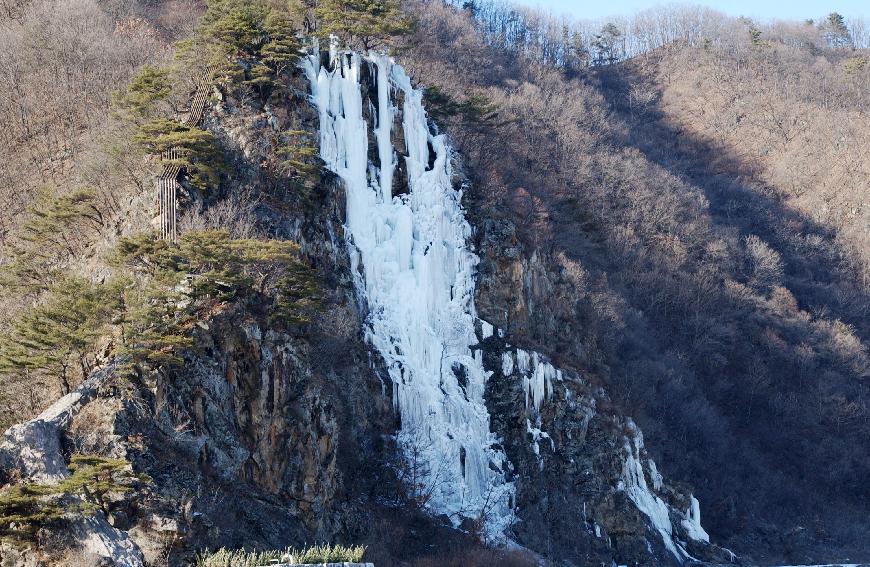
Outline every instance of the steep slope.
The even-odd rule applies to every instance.
[[[133,491],[108,498],[94,519],[73,530],[76,515],[41,528],[36,549],[19,556],[6,546],[1,553],[12,562],[108,562],[119,565],[184,564],[196,550],[221,546],[271,548],[318,539],[370,542],[370,555],[383,565],[424,556],[478,557],[481,564],[529,561],[481,553],[476,537],[495,544],[511,538],[547,559],[606,565],[612,563],[677,565],[694,558],[731,558],[710,544],[689,491],[666,484],[645,451],[638,427],[613,408],[605,392],[572,371],[557,369],[542,356],[507,343],[511,336],[476,317],[473,291],[476,256],[471,249],[455,155],[425,116],[421,91],[413,89],[403,70],[387,58],[334,51],[314,54],[291,77],[287,97],[275,106],[239,98],[233,84],[224,82],[206,112],[205,125],[219,139],[230,167],[221,191],[200,202],[199,223],[222,222],[219,211],[240,194],[252,199],[256,206],[229,224],[295,241],[310,265],[316,266],[322,297],[314,323],[296,326],[274,321],[269,294],[247,301],[220,301],[192,328],[193,347],[182,352],[183,365],[129,372],[122,358],[106,362],[70,397],[78,402],[49,411],[65,416],[56,423],[44,417],[7,431],[0,455],[6,482],[53,482],[38,473],[47,467],[64,473],[73,452],[122,458],[149,478]],[[287,179],[267,165],[275,159],[274,134],[289,129],[305,132],[320,128],[321,152],[338,176],[324,175],[315,196],[287,193]]]
[[[399,445],[416,468],[411,471],[411,489],[433,513],[446,515],[456,526],[470,527],[496,543],[508,535],[550,559],[606,563],[608,558],[631,563],[679,564],[691,557],[685,546],[698,556],[730,559],[727,553],[719,553],[700,526],[697,499],[665,485],[643,450],[643,437],[631,421],[611,411],[605,392],[591,389],[581,377],[556,369],[539,355],[505,344],[505,333],[476,318],[472,272],[479,259],[467,248],[470,231],[459,203],[458,179],[451,174],[453,157],[442,136],[432,132],[421,103],[422,91],[414,90],[403,70],[384,57],[375,56],[362,60],[356,53],[337,51],[333,45],[329,57],[332,67],[321,67],[318,53],[309,57],[305,66],[320,113],[322,157],[347,184],[347,239],[357,275],[357,289],[369,308],[366,335],[386,362],[393,388],[393,401],[401,420]],[[397,163],[402,165],[402,176],[393,176]],[[585,491],[572,488],[586,482]],[[518,466],[506,461],[505,451]],[[489,419],[498,424],[492,433]]]
[[[551,356],[557,365],[578,369],[612,392],[616,405],[637,418],[661,470],[696,486],[707,529],[714,538],[761,561],[804,561],[866,556],[867,487],[857,481],[868,473],[866,394],[867,358],[866,316],[867,290],[838,231],[806,216],[747,179],[753,165],[708,139],[693,136],[682,123],[713,128],[711,123],[675,111],[688,105],[671,82],[677,65],[686,78],[688,65],[726,55],[705,54],[705,47],[671,47],[677,55],[654,69],[652,82],[639,68],[661,59],[661,53],[622,64],[569,72],[539,63],[484,40],[467,11],[420,4],[421,22],[406,59],[414,74],[426,77],[433,102],[445,111],[447,130],[464,157],[471,184],[467,200],[481,255],[477,305],[482,317],[507,331],[520,344]],[[762,65],[771,55],[740,50],[740,68]],[[849,155],[862,155],[859,139],[846,137]],[[747,104],[742,113],[757,117],[765,111]],[[862,175],[849,180],[858,191]]]
[[[484,531],[497,538],[512,521],[513,486],[505,477],[508,463],[491,432],[483,395],[486,377],[480,355],[470,349],[476,344],[473,271],[477,260],[465,245],[470,231],[459,205],[461,193],[453,191],[449,150],[443,136],[431,136],[419,91],[413,90],[403,70],[384,57],[362,62],[357,54],[333,54],[334,69],[320,68],[318,52],[307,59],[306,71],[312,84],[313,97],[320,110],[321,154],[326,164],[344,180],[348,194],[346,235],[359,279],[357,287],[369,310],[367,335],[385,361],[392,383],[392,398],[402,423],[399,444],[421,462],[414,480],[435,513],[447,515],[458,525],[464,517],[482,519]],[[361,70],[365,64],[376,78],[377,99],[365,99],[371,109],[367,121],[363,116]],[[401,123],[402,131],[394,134],[407,156],[400,156],[407,185],[393,182],[395,152],[392,128]],[[377,142],[377,176],[369,179],[368,123]],[[392,91],[402,100],[402,108],[393,110]]]
[[[106,121],[110,87],[91,84],[97,110],[87,127],[75,121],[55,139],[6,132],[17,164],[31,156],[58,185],[4,231],[3,272],[24,256],[41,285],[28,290],[5,281],[3,337],[30,312],[69,325],[67,311],[38,310],[66,291],[73,309],[91,301],[97,330],[72,326],[76,346],[53,367],[4,351],[4,423],[41,415],[8,430],[0,444],[3,510],[40,510],[27,496],[75,476],[82,455],[135,475],[125,490],[53,494],[67,512],[34,522],[31,549],[0,546],[0,561],[24,564],[186,565],[198,550],[220,547],[276,548],[318,540],[364,543],[376,565],[575,565],[811,562],[864,557],[868,551],[868,308],[864,224],[866,85],[859,57],[748,35],[742,20],[732,41],[677,43],[632,60],[584,68],[495,40],[474,21],[475,2],[460,10],[435,2],[408,3],[420,22],[395,58],[309,44],[304,58],[282,3],[212,2],[207,22],[220,21],[163,94],[161,69],[146,68],[136,77],[146,94],[125,119]],[[192,80],[215,52],[219,63],[201,132],[180,131],[197,142],[180,181],[181,242],[171,244],[148,237],[155,196],[156,138],[180,132],[170,119],[187,105]],[[137,52],[114,80],[163,55],[151,53],[161,19],[140,6],[112,15],[85,1],[99,33]],[[38,25],[52,0],[42,0],[12,17],[15,34]],[[809,69],[832,84],[813,94],[787,78],[793,69]],[[9,84],[0,103],[28,109],[33,101]],[[38,241],[41,218],[75,221]],[[523,18],[510,20],[515,36],[535,40]],[[9,189],[25,176],[12,165],[0,173]],[[41,409],[81,378],[82,386],[40,415]],[[72,96],[61,115],[91,108]],[[252,22],[257,34],[224,33]],[[183,323],[154,339],[164,320]],[[150,19],[126,26],[140,8]],[[0,526],[17,536],[19,521]]]

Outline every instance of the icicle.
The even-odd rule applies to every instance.
[[[697,541],[709,542],[709,536],[706,531],[702,528],[700,520],[700,505],[698,500],[692,494],[690,501],[690,506],[686,513],[686,519],[683,519],[681,523],[686,530],[687,534],[693,539]]]
[[[661,536],[665,547],[681,562],[687,555],[684,550],[678,549],[673,537],[673,530],[667,506],[663,500],[650,490],[647,484],[640,458],[640,451],[643,447],[643,438],[639,430],[629,420],[629,427],[633,433],[633,437],[627,441],[625,446],[626,460],[624,464],[622,479],[618,488],[625,491],[637,508],[649,518],[652,526]]]
[[[377,139],[378,153],[380,164],[380,180],[381,198],[383,202],[389,202],[392,198],[392,189],[394,166],[394,153],[390,138],[393,119],[393,112],[390,97],[390,86],[388,74],[390,62],[385,55],[373,55],[372,59],[376,62],[377,76],[378,106],[377,124],[375,131]]]
[[[517,355],[517,363],[519,371],[524,374],[529,372],[530,365],[529,367],[530,360],[529,353],[521,349],[517,349],[516,353]]]
[[[509,376],[513,374],[514,367],[514,363],[513,356],[511,352],[502,352],[502,373],[505,377]]]

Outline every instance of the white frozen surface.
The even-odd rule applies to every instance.
[[[384,359],[393,383],[394,400],[401,417],[400,443],[408,451],[422,456],[418,474],[424,476],[431,512],[448,515],[457,526],[463,517],[477,518],[484,512],[488,534],[497,538],[513,520],[514,485],[503,478],[510,465],[504,453],[492,446],[499,441],[492,432],[483,396],[486,377],[480,350],[471,351],[478,341],[475,333],[474,274],[478,259],[466,246],[471,230],[460,204],[461,194],[452,185],[451,153],[443,136],[431,133],[422,104],[422,93],[414,89],[403,69],[385,56],[341,52],[333,47],[331,68],[322,68],[316,51],[303,61],[320,117],[320,153],[327,166],[345,182],[347,198],[346,235],[357,289],[368,305],[367,338]],[[377,83],[376,125],[369,125],[364,118],[360,80],[362,67],[367,65]],[[403,94],[402,129],[408,156],[399,156],[391,143],[396,92]],[[409,185],[407,193],[392,196],[395,159],[405,159]],[[372,130],[380,166],[369,163],[368,133]],[[483,326],[483,334],[492,333],[492,327]]]
[[[651,479],[653,484],[653,489],[657,491],[661,490],[663,483],[663,479],[662,475],[658,472],[657,467],[655,463],[652,459],[648,459],[648,466],[650,474]]]
[[[696,541],[709,542],[709,536],[706,531],[702,528],[700,520],[700,508],[699,501],[693,496],[691,496],[691,504],[689,509],[686,514],[686,519],[683,519],[681,523],[689,536]]]
[[[670,520],[668,508],[664,501],[651,490],[647,484],[640,458],[640,452],[643,447],[643,441],[642,434],[632,424],[633,436],[627,440],[625,447],[626,459],[624,464],[623,475],[619,488],[625,491],[637,508],[649,518],[652,528],[659,532],[667,549],[681,561],[686,557],[685,552],[678,548],[673,538],[673,527]]]
[[[549,362],[545,362],[537,352],[529,352],[522,349],[516,349],[516,365],[512,353],[508,351],[502,354],[502,371],[505,376],[513,374],[515,370],[521,375],[526,408],[528,408],[530,400],[536,412],[540,410],[544,401],[552,399],[553,393],[553,380],[563,381],[562,371],[555,368]]]

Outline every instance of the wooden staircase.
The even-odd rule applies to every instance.
[[[177,163],[182,154],[178,148],[171,148],[161,155],[162,160],[167,162],[157,180],[157,186],[160,232],[160,237],[171,242],[176,242],[178,237],[177,222],[177,196],[180,185],[178,180],[183,168]],[[203,117],[211,84],[211,77],[216,69],[209,65],[198,79],[188,114],[179,122],[188,127],[195,127],[199,125]]]

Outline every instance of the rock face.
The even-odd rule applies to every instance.
[[[61,445],[64,431],[87,403],[93,400],[115,370],[110,366],[96,371],[74,391],[62,398],[33,420],[12,427],[5,432],[0,447],[0,465],[6,478],[13,475],[41,484],[54,484],[69,475]],[[66,544],[75,547],[91,558],[120,567],[143,567],[143,554],[124,532],[111,526],[101,511],[88,518],[73,517],[67,523]],[[0,557],[8,558],[12,565],[20,564],[25,565],[38,563],[35,558],[11,549],[0,551]]]
[[[697,560],[731,562],[731,553],[709,544],[709,538],[701,527],[697,502],[686,489],[667,485],[643,447],[643,436],[631,420],[616,412],[605,391],[573,371],[557,369],[543,355],[508,345],[498,332],[481,340],[487,368],[492,372],[486,390],[494,428],[501,436],[516,475],[518,520],[511,532],[515,540],[545,556],[587,565],[606,565],[611,560],[630,565],[677,565]]]
[[[326,171],[313,197],[289,194],[287,181],[268,167],[276,131],[318,129],[318,116],[309,100],[307,82],[299,75],[283,104],[256,107],[224,95],[207,113],[206,125],[226,147],[232,172],[224,184],[238,195],[253,195],[258,203],[251,221],[257,232],[296,241],[320,278],[323,304],[310,326],[297,330],[273,327],[264,308],[225,305],[193,329],[196,347],[185,355],[184,368],[121,380],[108,366],[33,422],[10,428],[0,446],[0,463],[6,475],[53,483],[66,474],[65,460],[74,451],[122,456],[153,480],[145,491],[109,502],[107,516],[73,519],[60,534],[44,534],[63,541],[53,558],[73,547],[116,565],[186,564],[196,549],[223,547],[276,548],[313,541],[364,541],[384,518],[401,526],[412,503],[395,477],[403,466],[396,458],[395,435],[400,426],[390,368],[363,336],[369,306],[353,282],[363,274],[345,248],[345,185]],[[730,561],[733,557],[705,541],[697,502],[688,490],[668,485],[644,451],[641,432],[617,409],[594,378],[553,362],[531,338],[559,334],[559,344],[571,345],[574,332],[559,315],[572,309],[570,269],[556,270],[557,261],[527,254],[512,239],[511,225],[491,219],[471,206],[479,255],[476,299],[482,319],[466,311],[470,331],[460,333],[470,366],[479,364],[480,392],[472,392],[467,371],[450,370],[456,391],[481,400],[475,417],[490,427],[477,455],[500,456],[481,460],[480,488],[493,479],[510,488],[497,525],[510,538],[557,565],[677,565],[699,560]],[[381,120],[380,141],[401,155],[408,149],[406,137],[398,134],[409,89],[394,99],[392,120]],[[383,108],[374,72],[361,75],[359,88],[369,121]],[[415,168],[397,163],[392,177],[378,188],[388,197],[405,196]],[[442,445],[464,478],[468,449],[442,439]],[[461,530],[480,534],[488,509],[478,518],[457,522]],[[442,519],[417,515],[409,530],[443,525]],[[385,155],[368,147],[364,155],[374,168],[385,163]],[[36,565],[40,559],[19,552],[12,564]],[[421,147],[443,160],[449,149],[428,147]],[[421,158],[421,170],[430,171],[434,165]],[[461,187],[458,174],[448,182]]]
[[[289,193],[287,180],[263,164],[275,155],[272,145],[276,130],[317,130],[316,118],[304,94],[290,93],[281,107],[257,107],[226,96],[209,111],[206,124],[222,141],[232,168],[225,186],[257,203],[248,221],[253,232],[296,241],[318,276],[322,303],[312,323],[303,328],[277,331],[265,309],[226,304],[192,329],[196,347],[186,354],[183,368],[127,378],[107,366],[32,422],[11,427],[0,444],[0,464],[5,479],[54,482],[68,475],[65,463],[73,452],[99,453],[129,459],[136,471],[148,474],[152,483],[135,495],[120,496],[107,504],[109,516],[73,517],[56,528],[40,532],[36,553],[5,549],[0,554],[11,565],[83,564],[130,565],[187,565],[197,550],[217,547],[273,549],[319,541],[359,541],[371,530],[378,508],[368,499],[396,495],[387,465],[392,461],[391,442],[383,437],[394,425],[391,402],[362,338],[359,307],[351,283],[351,269],[341,238],[344,215],[344,187],[326,173],[314,196]],[[195,208],[202,197],[191,194],[185,206]],[[227,195],[212,195],[218,202]]]
[[[631,420],[619,413],[603,390],[573,372],[556,369],[543,355],[508,345],[512,337],[480,319],[475,350],[483,351],[466,359],[485,363],[486,419],[491,423],[488,467],[496,480],[490,504],[476,520],[486,535],[493,538],[492,525],[504,526],[501,498],[506,495],[519,520],[507,533],[517,541],[553,560],[605,565],[613,560],[634,565],[676,565],[698,560],[733,561],[731,553],[711,545],[701,525],[698,503],[687,490],[668,486],[643,448],[643,436]],[[476,395],[474,363],[461,364],[454,376],[444,372],[456,354],[434,343],[421,351],[440,353],[441,370],[414,366],[415,345],[405,324],[413,318],[400,315],[400,325],[379,325],[396,307],[416,301],[395,284],[407,274],[419,281],[418,271],[435,281],[418,291],[430,304],[438,302],[437,282],[444,278],[453,285],[452,270],[427,264],[431,251],[438,258],[442,245],[456,255],[469,254],[463,265],[476,265],[478,258],[443,234],[427,238],[427,221],[416,216],[437,194],[418,170],[438,170],[443,138],[427,132],[431,158],[427,166],[412,150],[406,155],[396,149],[414,144],[396,144],[392,126],[401,122],[403,135],[413,140],[420,127],[401,113],[415,111],[406,101],[417,94],[403,87],[404,73],[382,57],[360,59],[358,55],[332,51],[333,68],[320,67],[322,58],[314,57],[306,68],[321,115],[323,158],[349,185],[349,225],[364,274],[360,293],[375,303],[370,337],[389,362],[394,391],[416,393],[412,404],[399,397],[398,409],[402,414],[402,434],[417,429],[430,438],[444,436],[459,443],[458,458],[449,448],[438,452],[443,485],[453,494],[474,494],[479,484],[466,475],[467,446],[476,446],[466,435],[476,428],[469,423],[460,435],[440,416],[440,407],[448,407],[450,415],[464,415],[453,399],[460,390],[471,403]],[[571,311],[570,288],[557,282],[534,254],[528,259],[495,238],[480,241],[500,263],[483,268],[497,277],[482,284],[479,298],[493,311],[498,308],[507,327],[519,322],[518,339],[531,328],[549,333],[572,332],[559,327],[559,309]],[[418,325],[434,336],[447,319],[460,328],[464,321],[448,314],[453,305],[445,305],[435,318],[421,305],[417,312]],[[410,187],[397,198],[392,170],[393,156],[406,163]],[[431,213],[442,228],[452,220],[439,217],[458,193],[458,187]],[[431,396],[421,383],[434,376],[441,395]],[[450,499],[439,503],[437,490],[432,510],[454,511]],[[391,92],[402,92],[405,102],[401,108],[392,102]],[[450,297],[459,296],[469,287],[458,284],[450,287]],[[473,302],[463,305],[467,315],[475,316]],[[427,413],[426,425],[416,418],[417,413]],[[365,264],[373,258],[383,262],[375,267]],[[373,236],[364,230],[374,224]],[[362,108],[370,109],[362,121]],[[508,235],[512,227],[501,225]]]
[[[700,506],[688,487],[669,485],[643,447],[643,435],[631,419],[620,412],[607,393],[599,376],[572,368],[572,364],[584,359],[583,329],[576,326],[583,318],[577,307],[585,275],[569,258],[542,253],[519,242],[512,222],[480,208],[472,197],[467,201],[476,230],[475,239],[481,254],[478,295],[481,316],[503,329],[495,332],[482,328],[482,344],[487,370],[493,372],[487,384],[487,397],[495,431],[504,438],[507,453],[517,472],[517,522],[512,532],[517,541],[552,558],[566,559],[581,564],[609,564],[610,559],[627,565],[664,565],[700,562],[731,563],[738,560],[731,552],[711,544],[700,522]]]
[[[54,483],[69,475],[61,448],[61,437],[62,433],[82,407],[96,397],[98,391],[112,371],[111,367],[96,371],[76,389],[60,399],[33,420],[10,427],[3,435],[0,445],[0,466],[5,475],[16,474],[33,482],[42,483]]]
[[[197,349],[186,356],[183,370],[143,378],[139,394],[142,404],[126,404],[112,427],[130,446],[129,457],[154,479],[150,495],[119,518],[152,562],[169,550],[171,560],[182,561],[198,548],[281,548],[316,541],[357,540],[371,528],[369,492],[381,494],[385,464],[390,461],[389,443],[381,437],[394,426],[391,406],[361,335],[361,314],[351,281],[351,268],[341,238],[344,215],[344,187],[327,173],[312,197],[288,193],[285,180],[261,165],[274,158],[272,144],[276,131],[316,129],[316,117],[300,87],[279,106],[249,107],[227,95],[207,113],[206,124],[229,150],[232,174],[226,185],[258,202],[252,221],[255,232],[295,241],[318,275],[322,304],[310,325],[296,330],[276,330],[266,310],[229,306],[193,329]]]

